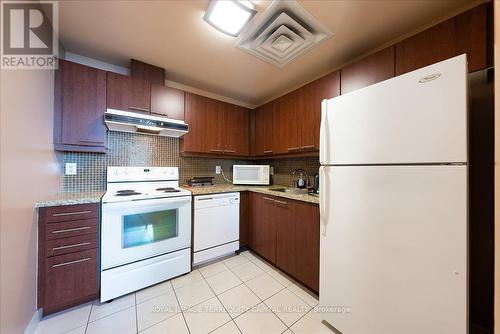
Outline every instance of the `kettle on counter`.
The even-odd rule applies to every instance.
[[[317,173],[314,174],[313,190],[312,192],[316,194],[319,194],[319,174]]]

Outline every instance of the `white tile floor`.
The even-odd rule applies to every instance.
[[[324,326],[314,308],[318,303],[317,298],[288,277],[261,259],[248,252],[240,254],[194,270],[188,274],[125,296],[108,303],[100,304],[97,300],[44,318],[37,328],[36,334],[56,334],[60,333],[83,334],[111,333],[115,334],[138,333],[148,333],[199,334],[214,333],[218,334],[235,333],[251,334],[256,333],[275,333],[298,334],[333,333]]]

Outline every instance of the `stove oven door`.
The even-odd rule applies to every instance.
[[[191,196],[176,197],[113,203],[103,203],[102,208],[101,247],[101,264],[102,270],[108,269],[136,261],[149,258],[182,249],[189,248],[191,243]]]

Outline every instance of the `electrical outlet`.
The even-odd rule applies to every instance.
[[[65,175],[77,175],[77,163],[66,163],[65,166]]]
[[[269,174],[272,175],[274,175],[274,167],[272,166],[270,166],[270,170]]]
[[[221,174],[221,166],[216,166],[215,169],[215,173],[217,174]]]

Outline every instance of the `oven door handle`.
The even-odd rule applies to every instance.
[[[102,204],[103,209],[115,210],[116,209],[131,209],[131,207],[141,208],[141,212],[144,209],[153,208],[155,209],[163,205],[167,204],[171,205],[173,204],[177,204],[181,205],[192,202],[192,196],[178,196],[180,197],[160,198],[151,198],[142,200],[119,202],[106,202]],[[134,206],[131,206],[131,203],[134,203]]]

